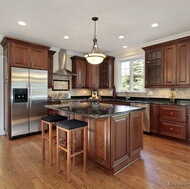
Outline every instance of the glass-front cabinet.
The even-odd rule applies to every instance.
[[[152,47],[150,48],[143,48],[143,49],[145,52],[145,87],[158,86],[164,85],[163,84],[163,47]]]

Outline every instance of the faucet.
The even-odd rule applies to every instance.
[[[127,101],[129,98],[126,90],[125,93],[125,97]]]

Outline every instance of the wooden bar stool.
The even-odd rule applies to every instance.
[[[52,137],[53,139],[52,133],[52,129],[56,122],[59,121],[67,120],[67,117],[65,116],[57,115],[53,115],[51,116],[47,116],[41,117],[41,122],[42,138],[42,158],[45,159],[45,141],[46,139],[49,143],[49,164],[52,165],[53,163],[53,158],[52,141]],[[45,127],[46,123],[48,126],[48,135],[45,135]]]
[[[83,154],[83,172],[86,172],[87,166],[87,141],[88,143],[87,136],[87,127],[88,123],[86,122],[74,119],[71,120],[68,120],[64,121],[56,122],[57,134],[57,171],[59,174],[60,170],[60,151],[62,150],[66,152],[67,154],[67,174],[66,172],[67,177],[67,181],[70,182],[71,180],[70,171],[71,173],[71,159],[72,157],[74,162],[75,157],[80,154]],[[74,146],[75,140],[74,135],[70,136],[76,131],[78,131],[81,130],[83,131],[83,146],[81,150],[75,151],[75,144]],[[61,134],[62,132],[66,132],[67,139],[66,146],[64,145],[62,145],[62,139]],[[72,146],[71,143],[71,141],[72,142]]]

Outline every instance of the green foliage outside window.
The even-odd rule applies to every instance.
[[[122,72],[121,76],[122,86],[122,90],[128,91],[129,90],[141,91],[144,87],[144,61],[141,57],[141,59],[137,59],[124,62],[122,62],[121,70]],[[129,68],[132,67],[132,69]]]

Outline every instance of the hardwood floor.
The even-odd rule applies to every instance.
[[[55,157],[54,159],[54,163],[51,167],[49,164],[48,159],[42,161],[41,154],[41,135],[34,135],[28,137],[12,140],[8,140],[7,136],[0,136],[0,189],[58,189],[62,188],[67,189],[140,189],[163,189],[161,188],[169,189],[190,188],[190,145],[186,143],[172,141],[172,140],[161,138],[154,136],[144,135],[144,148],[141,154],[141,158],[120,172],[116,175],[112,175],[106,172],[95,165],[88,161],[88,169],[87,173],[82,173],[82,159],[78,158],[77,160],[78,164],[76,166],[72,166],[71,182],[67,183],[65,172],[65,163],[63,155],[61,166],[62,172],[58,174],[56,172]]]

